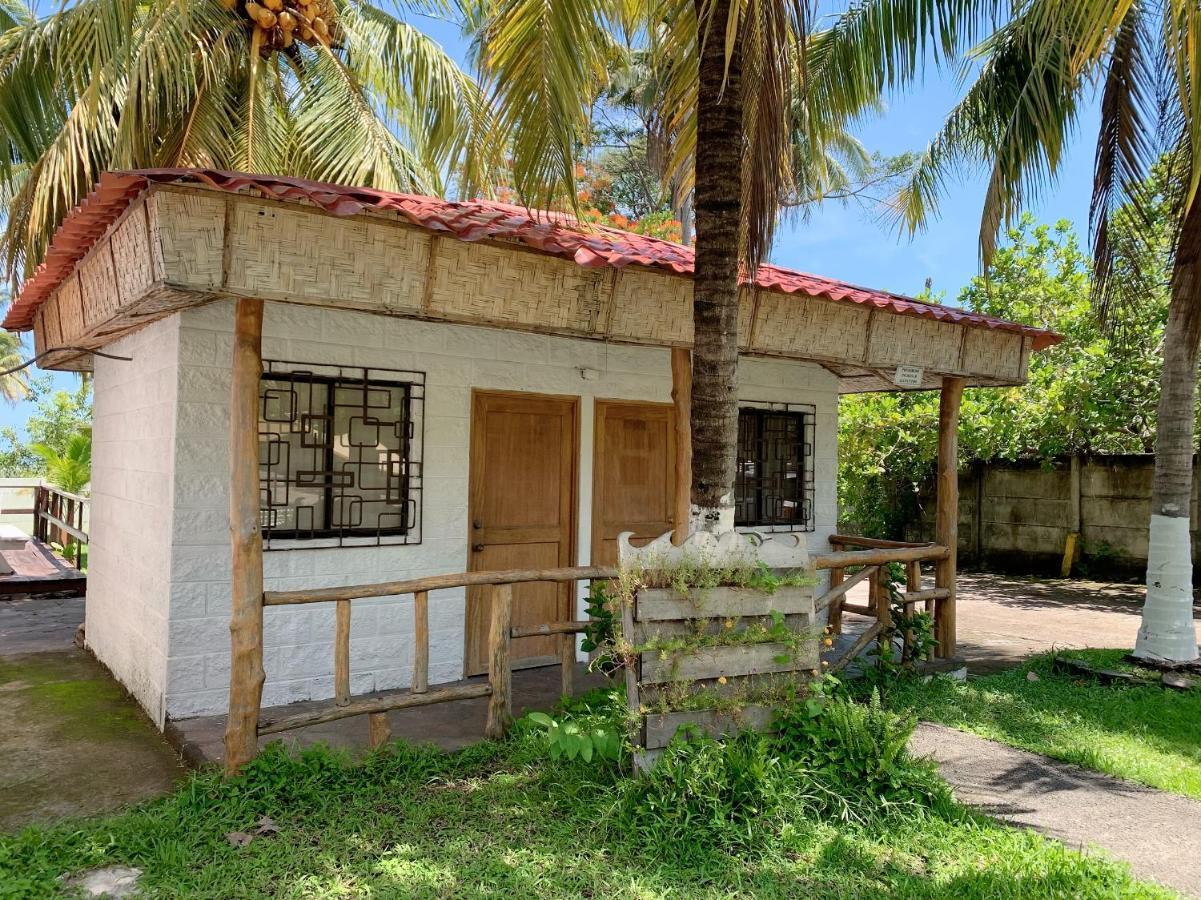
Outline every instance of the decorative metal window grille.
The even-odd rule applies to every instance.
[[[735,521],[738,526],[762,527],[775,531],[812,531],[814,527],[814,472],[813,468],[815,407],[806,405],[763,404],[740,408],[735,501]]]
[[[266,361],[260,384],[260,514],[265,548],[286,550],[288,541],[316,541],[325,546],[420,543],[424,390],[424,373],[416,372]]]

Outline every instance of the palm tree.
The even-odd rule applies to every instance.
[[[92,446],[92,436],[90,426],[71,434],[61,452],[45,443],[34,443],[29,448],[45,463],[48,481],[65,492],[76,494],[82,492],[90,482]]]
[[[635,3],[600,0],[488,0],[481,22],[480,65],[495,87],[498,119],[514,138],[512,160],[516,188],[526,202],[537,205],[571,193],[575,159],[587,140],[590,108],[605,87],[608,62],[617,54],[613,33],[639,34],[662,86],[663,120],[674,141],[670,181],[685,196],[691,191],[695,211],[694,338],[692,357],[692,528],[718,532],[732,529],[737,417],[737,317],[740,277],[751,275],[769,248],[781,200],[798,184],[821,184],[826,163],[825,138],[878,97],[844,92],[835,67],[807,68],[811,0],[694,0],[641,0]],[[806,134],[805,173],[795,172],[794,141],[798,124]],[[803,102],[809,94],[823,98],[817,107]]]
[[[1114,277],[1118,255],[1111,239],[1111,222],[1118,213],[1136,230],[1135,241],[1151,249],[1157,240],[1149,205],[1156,200],[1141,188],[1154,165],[1164,158],[1179,189],[1169,198],[1174,222],[1169,316],[1164,339],[1145,603],[1135,656],[1182,663],[1198,659],[1192,590],[1190,520],[1198,350],[1201,343],[1201,103],[1201,8],[1183,0],[1011,0],[1010,16],[971,51],[979,73],[930,145],[897,203],[903,223],[914,230],[934,214],[951,176],[965,165],[983,163],[990,173],[979,234],[984,264],[991,259],[999,229],[1015,220],[1025,204],[1056,176],[1081,107],[1101,84],[1101,120],[1097,141],[1091,211],[1097,307],[1103,316],[1118,303],[1144,300],[1127,286],[1145,283],[1129,269],[1155,253],[1125,254],[1122,278]],[[918,65],[922,34],[945,59],[981,36],[998,0],[870,0],[848,14],[834,29],[842,60],[875,60],[855,71],[877,87],[905,80]],[[924,20],[911,15],[914,5],[926,7]]]
[[[498,160],[499,139],[477,85],[430,39],[402,18],[403,8],[386,9],[361,0],[84,0],[41,18],[14,0],[0,0],[0,196],[9,211],[0,246],[10,276],[18,278],[43,255],[49,237],[67,212],[82,200],[104,169],[194,166],[277,173],[385,189],[445,193],[453,176],[462,190],[475,190]]]
[[[20,335],[13,333],[0,331],[0,372],[8,373],[0,376],[0,394],[8,403],[16,403],[29,395],[28,374],[25,368],[17,368],[22,366],[22,347]]]

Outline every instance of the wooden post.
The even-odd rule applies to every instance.
[[[570,697],[574,695],[574,683],[576,648],[576,638],[575,633],[566,633],[559,636],[559,655],[561,671],[561,696]]]
[[[425,693],[428,689],[429,642],[428,609],[428,591],[419,591],[414,594],[414,634],[415,644],[413,677],[410,692],[416,694]]]
[[[347,706],[350,701],[350,642],[351,620],[351,601],[343,600],[336,603],[334,659],[335,706]]]
[[[256,755],[259,717],[265,673],[263,667],[263,555],[260,528],[258,406],[261,371],[261,342],[263,300],[239,299],[236,305],[230,403],[230,526],[232,559],[231,578],[231,666],[229,708],[225,737],[225,772],[232,775]]]
[[[935,634],[938,641],[937,655],[942,658],[952,658],[956,652],[956,561],[958,538],[958,446],[957,433],[960,407],[965,381],[962,377],[943,377],[939,411],[937,489],[936,542],[949,550],[947,556],[936,562],[936,587],[949,591],[947,598],[936,601],[935,612]]]
[[[889,586],[889,569],[887,564],[879,567],[876,573],[871,580],[875,593],[874,611],[880,628],[879,647],[881,658],[892,659],[892,630],[891,597]]]
[[[677,546],[683,544],[688,535],[690,523],[692,472],[690,419],[691,415],[691,360],[690,351],[684,348],[673,348],[671,352],[672,392],[675,445],[675,479],[673,513],[675,528],[672,541]]]
[[[507,583],[491,587],[491,610],[489,640],[489,681],[492,692],[489,697],[485,736],[491,739],[503,738],[512,719],[510,651],[512,615],[512,586]]]
[[[842,628],[843,606],[845,595],[833,601],[829,608],[828,619],[828,625],[831,635],[841,634]],[[832,590],[843,583],[845,570],[841,568],[829,569],[829,585]]]
[[[376,749],[391,739],[391,732],[387,714],[383,712],[369,714],[369,745],[371,749]]]

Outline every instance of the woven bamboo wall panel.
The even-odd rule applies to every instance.
[[[969,329],[964,332],[963,356],[961,366],[964,371],[1010,378],[1022,378],[1022,335],[997,331],[987,331],[980,329]]]
[[[158,189],[147,198],[153,252],[158,255],[163,280],[204,290],[216,289],[222,284],[226,198],[206,195],[202,193]]]
[[[903,364],[915,365],[941,372],[958,372],[961,334],[964,330],[961,326],[915,317],[890,314],[876,314],[871,320],[867,361],[874,366],[889,366]]]
[[[691,345],[693,333],[692,312],[692,283],[689,279],[669,276],[628,267],[622,270],[614,292],[608,335],[616,339],[673,345]]]
[[[854,361],[863,359],[869,312],[862,307],[767,291],[760,291],[755,328],[755,350],[774,353],[810,355],[819,358]]]
[[[133,208],[113,232],[110,239],[112,257],[118,262],[115,275],[120,306],[124,306],[137,300],[155,281],[154,265],[150,249],[147,214],[143,206]]]
[[[739,298],[738,333],[738,346],[741,351],[750,350],[757,298],[757,294],[745,286],[740,289]]]
[[[84,317],[84,326],[89,329],[113,317],[120,307],[113,261],[107,239],[97,245],[78,266],[80,287],[82,292]]]
[[[238,199],[231,214],[226,287],[235,292],[326,305],[342,305],[388,312],[416,311],[419,307],[430,242],[429,235],[416,229],[362,217],[336,218],[323,213]]]
[[[71,277],[63,283],[54,296],[59,320],[60,334],[64,342],[74,342],[85,332],[85,317],[79,277]]]
[[[60,293],[56,292],[40,309],[35,327],[35,331],[42,332],[46,346],[51,347],[60,346],[68,342],[63,339],[59,313],[59,303]]]
[[[573,262],[488,244],[474,244],[451,239],[437,241],[437,250],[431,265],[426,313],[459,320],[477,319],[495,323],[511,323],[557,331],[571,331],[595,334],[602,325],[601,314],[612,276],[606,271],[580,268]]]

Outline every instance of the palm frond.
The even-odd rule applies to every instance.
[[[1143,5],[1135,2],[1121,22],[1110,50],[1101,103],[1101,119],[1096,151],[1090,218],[1095,275],[1094,298],[1101,319],[1109,322],[1113,309],[1135,299],[1124,292],[1140,278],[1112,278],[1115,260],[1111,232],[1112,219],[1119,206],[1126,209],[1123,240],[1150,244],[1152,223],[1145,206],[1142,185],[1159,153],[1156,139],[1156,71],[1163,71],[1167,61],[1162,58],[1162,44],[1155,41]],[[1144,255],[1126,253],[1127,259],[1136,261]]]
[[[575,168],[580,148],[589,135],[589,109],[605,84],[610,35],[605,23],[609,8],[602,0],[561,0],[552,4],[539,0],[499,0],[492,9],[481,44],[481,65],[494,90],[498,121],[506,133],[513,136],[512,157],[515,187],[526,202],[547,206],[564,195],[574,201]]]

